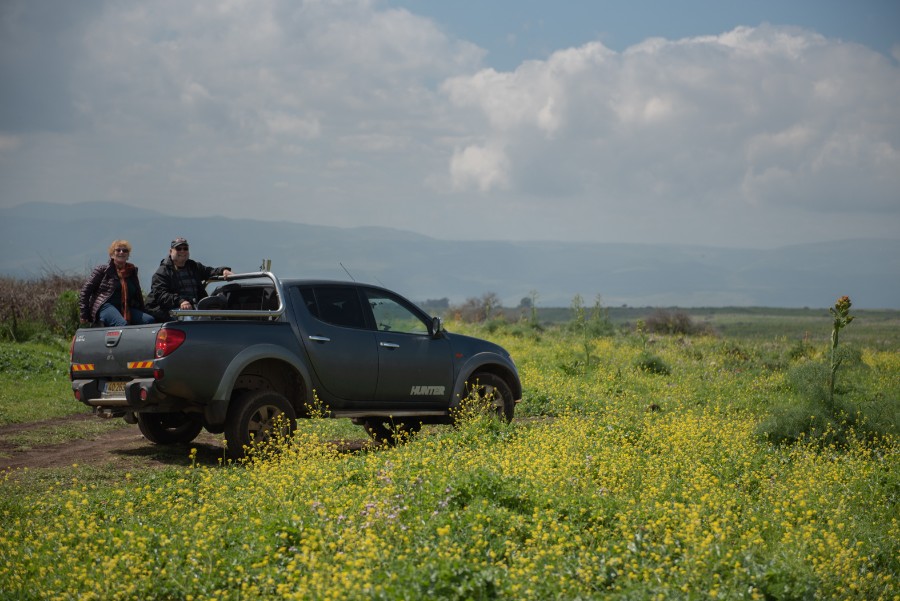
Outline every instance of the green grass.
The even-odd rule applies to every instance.
[[[68,375],[68,348],[61,340],[41,343],[21,343],[0,342],[0,425],[29,422],[87,412],[88,408],[73,398]]]
[[[302,422],[293,441],[240,465],[194,460],[189,450],[162,469],[107,470],[91,465],[14,474],[0,484],[0,593],[7,598],[352,599],[545,599],[549,598],[680,599],[895,599],[900,593],[900,441],[895,430],[880,440],[849,434],[837,445],[807,438],[791,445],[774,445],[757,435],[757,427],[780,407],[804,405],[816,370],[803,367],[827,358],[818,329],[805,340],[775,333],[784,316],[753,315],[754,331],[741,336],[679,337],[623,335],[585,340],[555,327],[541,331],[500,323],[487,328],[449,323],[449,328],[493,339],[512,351],[523,380],[524,398],[511,425],[475,415],[457,428],[431,427],[401,447],[342,452],[328,444],[347,424],[317,420]],[[900,394],[900,351],[881,348],[859,324],[862,316],[843,332],[842,343],[852,350],[839,393],[843,408],[869,405],[895,410]],[[885,323],[878,339],[897,340],[897,326]],[[667,369],[646,369],[648,356]]]
[[[698,324],[708,324],[723,337],[757,341],[778,340],[783,339],[789,341],[806,340],[817,343],[825,343],[829,339],[832,319],[827,308],[771,308],[749,307],[720,307],[716,308],[669,308],[670,312],[683,312]],[[881,350],[900,349],[900,310],[858,310],[854,309],[853,336],[857,343]],[[609,319],[616,328],[631,330],[639,319],[645,320],[658,309],[650,307],[609,307],[608,312]],[[572,310],[567,308],[538,308],[538,320],[542,323],[551,326],[571,321],[573,317]],[[520,311],[509,309],[504,312],[508,320],[515,322],[520,318]]]

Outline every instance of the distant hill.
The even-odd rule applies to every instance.
[[[73,205],[32,203],[0,210],[0,275],[32,279],[50,271],[84,273],[106,259],[105,249],[114,238],[130,240],[143,285],[149,289],[150,277],[167,251],[170,239],[180,235],[190,239],[193,258],[209,265],[229,265],[237,271],[256,271],[264,258],[272,259],[273,271],[284,276],[347,279],[346,269],[355,279],[387,286],[416,301],[445,298],[455,303],[493,291],[508,306],[514,306],[536,290],[538,306],[568,306],[578,293],[590,307],[599,293],[605,306],[720,307],[724,306],[827,307],[840,295],[849,294],[858,308],[900,308],[900,240],[855,240],[788,246],[772,250],[738,249],[674,245],[549,242],[447,241],[396,229],[376,227],[340,228],[284,222],[213,217],[183,218],[119,204],[98,202]]]

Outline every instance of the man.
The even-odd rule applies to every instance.
[[[189,244],[185,238],[179,237],[171,242],[169,256],[161,261],[160,266],[152,277],[151,288],[146,303],[148,311],[152,312],[158,321],[168,321],[170,317],[169,312],[174,309],[192,309],[199,300],[207,296],[204,283],[212,276],[228,276],[232,274],[230,267],[209,267],[190,259]]]

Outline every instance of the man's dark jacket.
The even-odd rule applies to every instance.
[[[159,267],[152,277],[151,288],[146,300],[146,307],[159,321],[167,321],[171,310],[179,307],[182,300],[187,300],[194,304],[202,298],[206,297],[205,283],[210,277],[222,275],[223,271],[231,268],[227,266],[212,268],[190,259],[185,264],[182,270],[187,270],[197,285],[197,298],[186,298],[180,295],[178,288],[179,277],[171,257],[167,257],[161,261]]]

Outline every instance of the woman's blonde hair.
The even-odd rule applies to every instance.
[[[109,256],[113,256],[115,252],[116,248],[123,247],[128,249],[129,253],[131,252],[132,248],[131,244],[126,240],[115,240],[109,245],[108,252]]]

